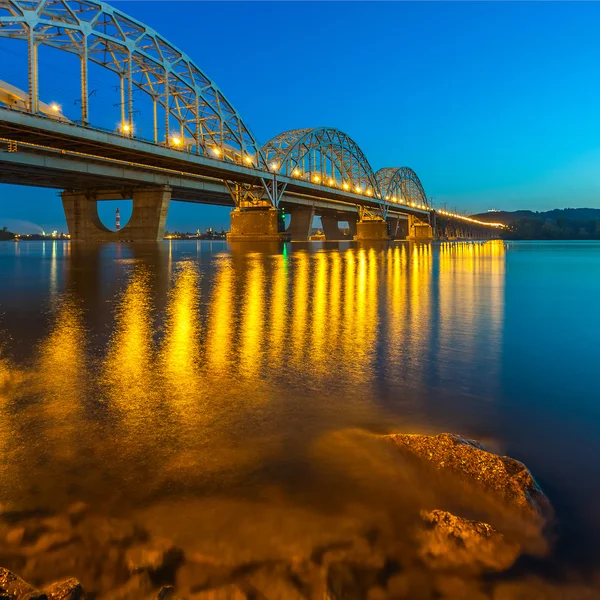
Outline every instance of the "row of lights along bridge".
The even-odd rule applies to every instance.
[[[365,190],[360,186],[353,186],[345,181],[339,186],[338,182],[333,178],[327,178],[318,174],[304,173],[296,167],[292,172],[292,177],[305,179],[320,185],[327,185],[330,187],[341,187],[341,189],[359,194],[365,194],[370,197],[374,195],[380,198],[380,194],[369,188]],[[490,225],[490,223],[483,222],[460,214],[440,209],[436,211],[441,215],[464,220],[472,223]],[[173,133],[170,137],[170,146],[176,149],[185,150],[184,137]],[[133,137],[133,127],[129,122],[120,123],[117,129],[119,133],[127,137]],[[405,204],[404,198],[386,196],[385,200],[390,201],[394,203]],[[406,206],[427,210],[428,208],[425,204],[418,204],[414,202],[406,202]],[[224,155],[223,151],[217,146],[211,148],[211,152],[218,158]],[[58,114],[62,113],[60,105],[55,102],[50,105],[52,110]],[[243,158],[245,163],[252,166],[254,162],[253,156],[247,155]],[[268,166],[273,172],[277,172],[281,166],[275,162]],[[430,206],[429,210],[433,210]]]

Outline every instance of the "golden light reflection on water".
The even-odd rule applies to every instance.
[[[339,253],[330,253],[331,267],[329,282],[329,304],[327,311],[326,325],[324,335],[325,335],[329,346],[337,346],[341,337],[340,330],[341,302],[342,278],[342,260]]]
[[[288,316],[288,308],[289,296],[288,292],[289,280],[289,258],[284,254],[274,257],[274,268],[272,276],[272,292],[270,296],[269,308],[270,318],[269,361],[273,368],[282,368],[286,359],[286,343]]]
[[[206,355],[207,368],[215,378],[220,379],[228,375],[228,371],[231,367],[232,335],[234,320],[233,289],[234,283],[234,271],[229,258],[222,257],[217,260],[215,265],[216,271],[209,308],[209,322],[208,329],[209,333],[206,337],[207,350]]]
[[[77,438],[83,405],[82,401],[87,397],[89,373],[89,366],[87,358],[87,333],[84,326],[81,306],[72,295],[68,294],[55,302],[54,312],[56,316],[54,325],[46,339],[41,346],[35,381],[39,388],[39,392],[43,400],[42,409],[53,434],[48,440],[54,456],[65,461],[72,459],[78,451]]]
[[[37,380],[48,401],[46,410],[48,414],[53,414],[58,417],[68,418],[81,409],[81,399],[84,395],[88,369],[86,353],[87,337],[82,318],[82,309],[72,295],[67,295],[55,302],[53,309],[55,321],[47,337],[43,342],[40,349]]]
[[[154,479],[185,478],[187,482],[203,478],[210,464],[222,470],[277,454],[280,443],[310,431],[377,423],[380,429],[392,427],[376,406],[390,399],[381,395],[377,384],[388,386],[414,421],[432,417],[412,394],[417,390],[431,391],[432,375],[448,378],[471,369],[482,349],[491,356],[500,352],[503,317],[504,248],[500,241],[483,244],[405,244],[310,251],[300,247],[287,254],[248,252],[224,252],[203,263],[201,254],[181,256],[171,243],[159,260],[138,257],[121,264],[123,276],[111,280],[107,266],[98,278],[114,286],[108,323],[95,325],[96,305],[77,295],[82,285],[65,293],[55,254],[49,264],[49,297],[53,299],[49,332],[36,347],[35,364],[37,387],[55,455],[74,461],[86,443],[96,447],[97,455],[112,461],[113,470],[126,461],[131,477],[145,456],[153,456],[153,467],[138,484],[143,491]],[[103,406],[115,425],[106,426],[106,440],[76,438],[88,404]],[[3,381],[13,380],[16,367],[0,356],[0,395]],[[1,427],[12,421],[4,400]],[[10,385],[8,401],[19,394]],[[110,331],[108,338],[98,343],[102,331]],[[166,456],[166,446],[180,458]]]
[[[438,361],[439,372],[446,377],[451,377],[458,358],[465,363],[473,365],[472,369],[476,369],[476,356],[482,352],[499,359],[501,341],[500,337],[504,314],[505,249],[502,241],[496,240],[481,244],[463,242],[455,243],[442,243],[440,247],[439,268],[439,340],[438,351],[442,360]],[[496,370],[499,360],[490,361],[489,370]],[[482,331],[487,332],[484,337]]]
[[[201,354],[200,346],[201,334],[199,307],[200,296],[199,277],[196,264],[186,260],[181,263],[176,273],[173,287],[170,291],[166,311],[165,332],[159,353],[159,357],[165,393],[176,400],[173,404],[174,410],[183,411],[187,405],[198,403],[202,394],[200,378]]]
[[[242,375],[249,379],[255,379],[261,371],[263,363],[265,321],[267,316],[265,308],[266,304],[264,296],[265,291],[264,268],[262,260],[257,256],[252,256],[248,264],[245,285],[245,292],[243,296],[243,303],[241,307],[242,323],[239,341],[240,345],[239,368]]]
[[[293,349],[293,360],[296,365],[301,364],[304,358],[307,329],[309,290],[310,259],[308,254],[302,250],[298,255],[293,257],[294,263],[293,302],[293,307],[291,337],[290,341]]]
[[[314,366],[313,374],[318,377],[327,369],[329,353],[326,334],[327,322],[328,269],[328,256],[323,252],[317,252],[315,259],[316,264],[315,271],[315,277],[311,317],[312,322],[309,357]]]
[[[113,334],[109,342],[102,371],[103,384],[112,407],[117,408],[123,415],[134,412],[142,415],[160,400],[156,384],[155,351],[153,341],[152,300],[148,269],[143,266],[135,266],[118,305],[116,313]]]

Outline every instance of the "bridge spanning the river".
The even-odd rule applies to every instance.
[[[386,167],[374,172],[361,149],[348,135],[334,128],[320,127],[285,131],[261,147],[249,128],[212,80],[185,54],[152,29],[103,2],[88,0],[0,0],[0,35],[27,46],[28,90],[22,91],[7,82],[0,82],[0,161],[0,182],[64,190],[61,195],[71,239],[85,241],[156,241],[163,238],[170,200],[232,206],[230,240],[307,240],[315,216],[319,216],[327,240],[408,238],[414,240],[497,238],[500,226],[432,207],[417,174],[409,167]],[[59,104],[40,101],[38,52],[42,45],[63,51],[79,57],[80,119],[67,119]],[[89,65],[99,65],[114,73],[118,97],[118,128],[109,131],[95,124],[90,110]],[[133,199],[131,220],[121,231],[111,231],[99,220],[97,202],[118,199]],[[145,139],[138,133],[134,93],[141,90],[152,106],[152,139]],[[338,227],[340,222],[348,223],[349,234]],[[286,230],[284,213],[292,216]]]

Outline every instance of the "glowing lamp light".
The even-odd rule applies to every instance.
[[[314,176],[313,177],[313,181],[316,183],[320,183],[320,176],[316,175]]]
[[[121,128],[123,133],[130,133],[131,129],[131,126],[127,123],[123,123]]]
[[[271,170],[276,171],[277,171],[279,167],[279,163],[275,162],[270,165]]]
[[[301,171],[297,168],[295,168],[292,173],[294,177],[300,177],[301,175]]]
[[[350,188],[349,184],[345,182],[343,184],[343,189],[345,190],[349,190]]]
[[[222,153],[221,152],[220,148],[216,147],[213,147],[212,150],[213,153],[218,156]]]
[[[56,103],[52,103],[50,106],[51,110],[54,112],[60,112],[60,106]]]
[[[247,164],[252,164],[252,157],[250,156],[246,156],[245,159],[244,159]]]
[[[182,142],[181,138],[179,137],[173,136],[171,142],[172,140],[172,144],[177,147],[181,146]]]
[[[335,184],[335,180],[331,178],[328,180],[328,184],[331,186],[333,186]]]
[[[386,195],[385,198],[386,201],[389,201],[390,200],[390,196],[388,195]]]
[[[397,198],[395,196],[393,197],[392,198],[392,202],[397,202]]]
[[[355,189],[355,191],[357,194],[361,194],[362,192],[362,188],[358,186],[356,186]]]
[[[368,196],[372,196],[372,192],[373,193],[371,189],[368,189],[366,193],[367,193]]]

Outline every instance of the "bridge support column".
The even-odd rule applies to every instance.
[[[130,194],[123,191],[66,191],[61,194],[69,232],[73,241],[90,242],[115,242],[122,241],[155,242],[163,240],[172,189],[166,185],[157,187],[133,189]],[[98,215],[98,201],[112,199],[119,200],[129,197],[133,199],[132,215],[126,226],[119,231],[112,231],[103,225]]]
[[[350,216],[348,219],[349,232],[352,239],[357,235],[357,227],[358,221]]]
[[[359,241],[386,241],[390,239],[390,235],[389,231],[388,222],[382,219],[370,219],[366,220],[362,220],[357,223],[357,232],[353,239]]]
[[[388,217],[390,235],[392,239],[405,239],[408,235],[408,220],[399,216],[395,217]]]
[[[291,220],[287,231],[290,235],[292,241],[307,241],[310,235],[315,212],[313,207],[308,207],[306,208],[295,208],[290,211]]]
[[[409,214],[409,234],[408,239],[416,241],[430,241],[434,239],[434,233],[431,225]]]
[[[227,235],[227,241],[232,242],[252,241],[284,242],[290,240],[290,234],[283,229],[284,224],[282,219],[280,219],[280,212],[274,208],[262,208],[236,208],[231,213],[231,224],[230,231]]]
[[[340,229],[338,225],[339,219],[338,215],[328,215],[326,214],[321,216],[322,227],[326,240],[331,241],[342,241],[348,239]]]

